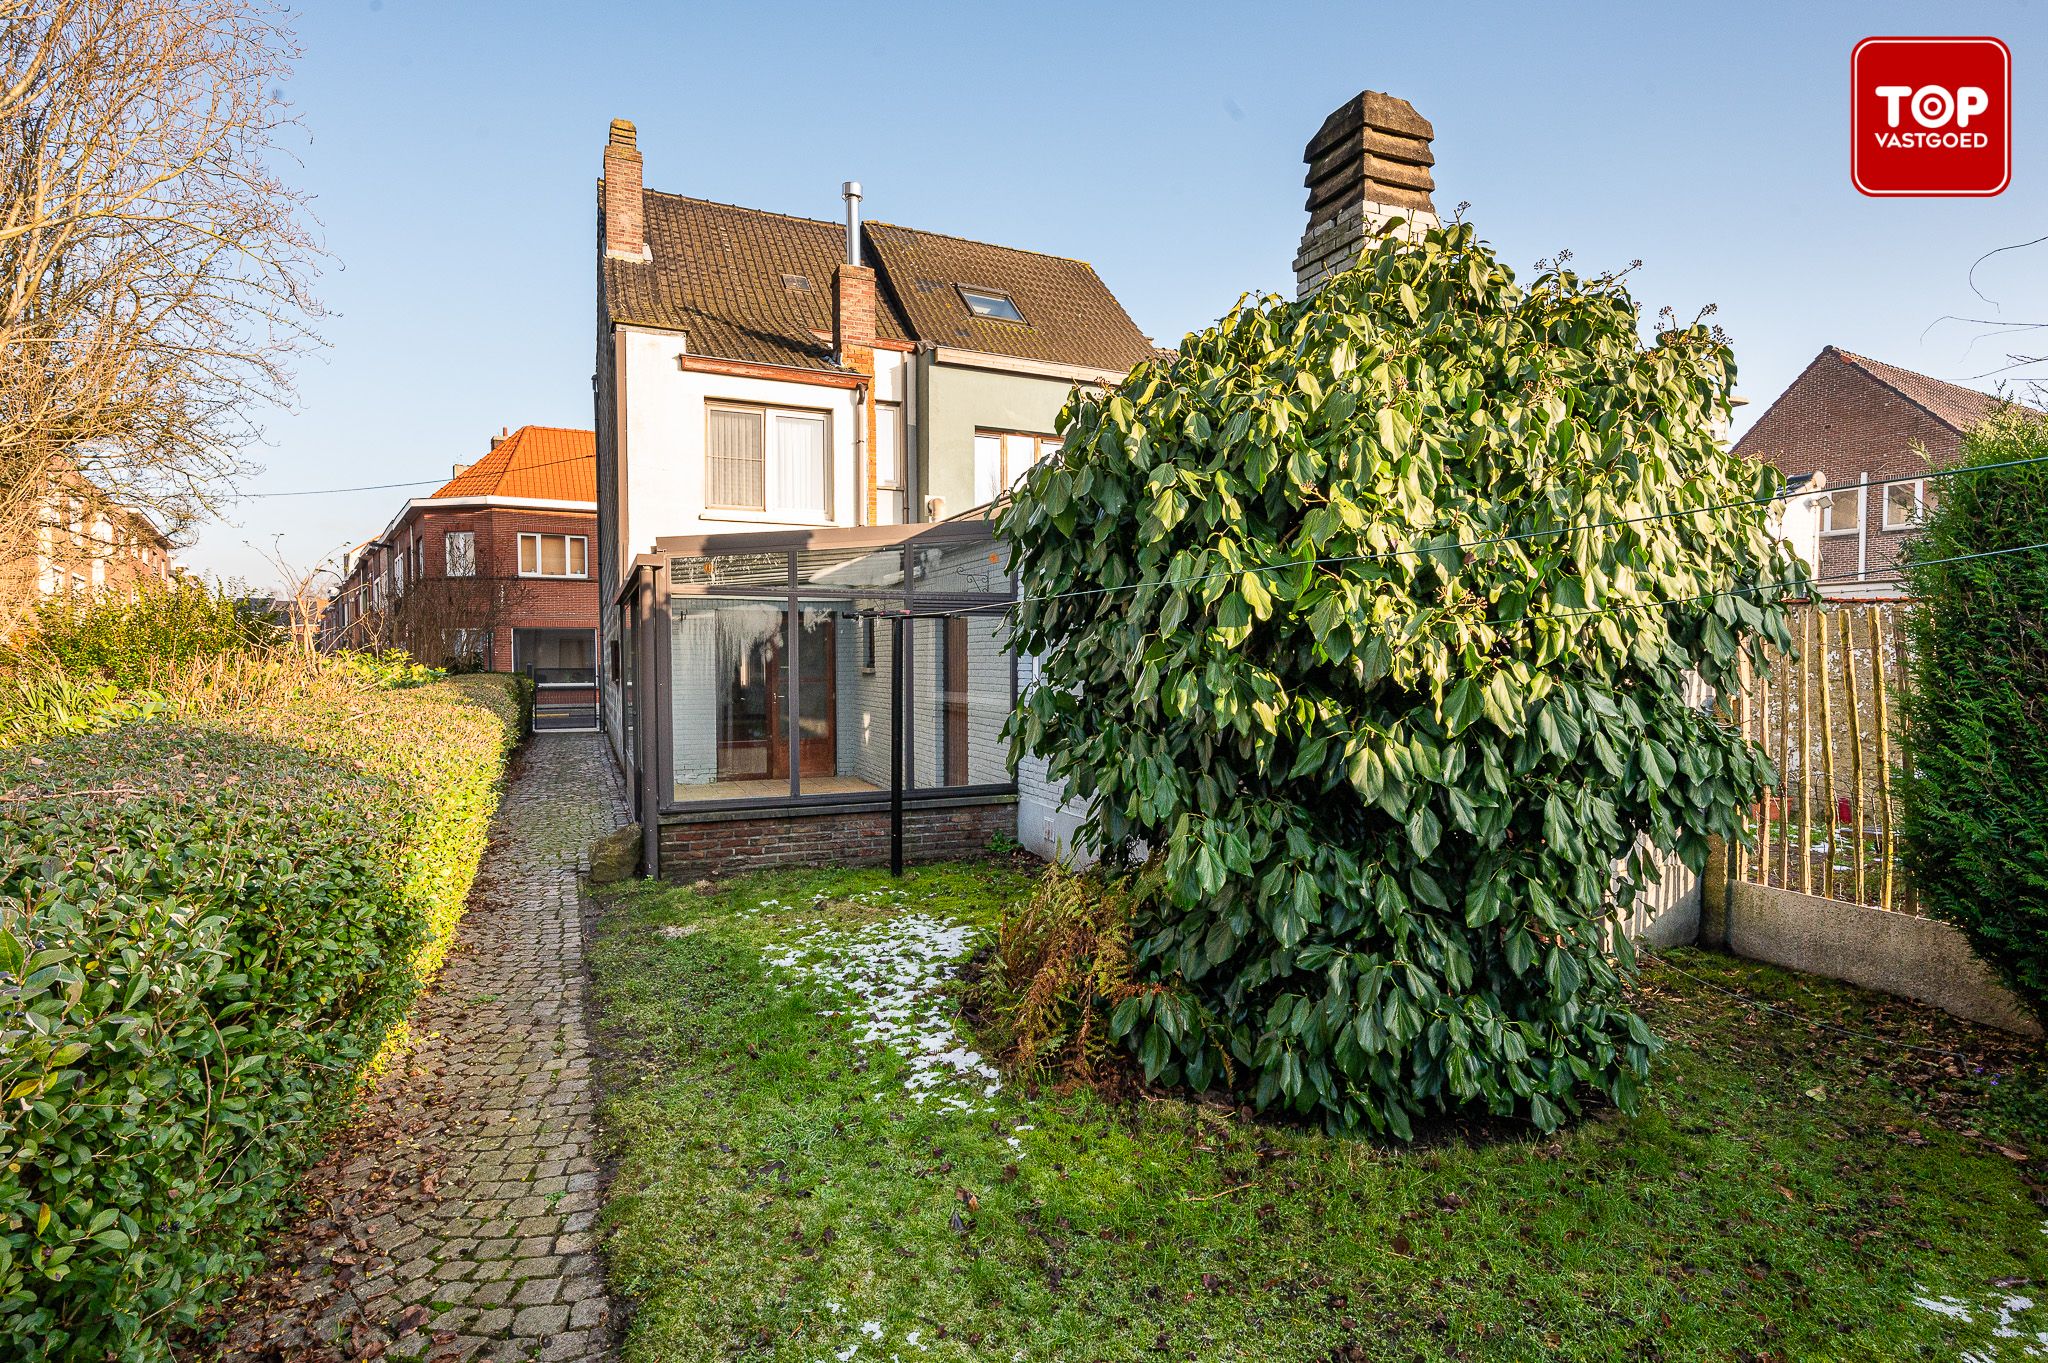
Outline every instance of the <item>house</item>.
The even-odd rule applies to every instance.
[[[0,639],[19,623],[19,617],[37,601],[68,594],[129,593],[145,581],[167,581],[173,571],[171,540],[146,514],[122,504],[68,466],[49,478],[45,495],[26,514],[23,535],[0,548],[0,622]]]
[[[843,184],[844,221],[803,218],[645,189],[634,125],[612,123],[597,200],[596,451],[604,723],[640,810],[651,863],[670,876],[815,858],[876,859],[894,758],[902,756],[909,836],[922,856],[979,849],[995,834],[1016,837],[1018,791],[999,732],[1015,700],[1016,665],[1001,643],[1001,610],[1014,585],[980,510],[1057,447],[1056,417],[1077,384],[1113,384],[1155,351],[1090,266],[1080,261],[861,219],[861,186]]]
[[[1955,464],[1963,435],[2007,404],[1995,396],[1827,346],[1746,431],[1734,448],[1737,454],[1774,465],[1791,480],[1818,473],[1825,495],[1810,542],[1817,548],[1811,560],[1822,596],[1887,598],[1901,593],[1897,567],[1903,547],[1913,539],[1925,511],[1938,496],[1938,482],[1923,475]]]
[[[596,537],[595,458],[592,432],[537,426],[502,432],[476,462],[455,465],[451,479],[429,496],[406,501],[377,536],[350,549],[340,569],[342,579],[321,619],[323,648],[403,648],[424,661],[467,668],[528,673],[537,683],[537,727],[594,728],[598,583],[593,571],[592,546]]]

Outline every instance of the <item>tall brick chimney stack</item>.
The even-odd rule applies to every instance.
[[[641,261],[652,258],[645,238],[642,158],[637,148],[637,133],[633,123],[624,119],[613,119],[603,159],[603,208],[605,251],[608,256]]]
[[[833,353],[837,363],[864,376],[868,381],[862,417],[862,484],[866,491],[862,523],[871,524],[877,519],[879,498],[875,463],[876,413],[873,390],[875,372],[874,343],[877,332],[876,276],[874,270],[861,264],[860,183],[850,180],[841,185],[846,212],[845,260],[835,267],[833,278]]]
[[[1356,264],[1367,236],[1396,216],[1405,219],[1404,234],[1414,238],[1439,223],[1432,201],[1433,126],[1403,99],[1368,89],[1331,112],[1305,149],[1308,222],[1295,259],[1298,297],[1308,297],[1334,275]]]

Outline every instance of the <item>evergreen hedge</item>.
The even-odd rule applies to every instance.
[[[0,1358],[160,1360],[171,1332],[190,1323],[258,1260],[256,1236],[339,1118],[368,1066],[444,953],[484,847],[506,758],[520,731],[521,690],[513,678],[476,676],[393,690],[358,671],[327,667],[301,684],[259,679],[247,697],[196,699],[152,718],[0,750]]]
[[[1962,929],[1976,951],[2044,1024],[2048,1026],[2048,551],[1999,552],[2048,543],[2048,462],[1943,478],[1923,533],[1908,551],[1906,577],[1917,605],[1909,617],[1912,683],[1905,707],[1908,739],[1901,785],[1905,858],[1924,912]],[[2048,418],[2014,408],[1964,438],[1960,463],[1966,467],[2048,458]]]
[[[1202,1087],[1227,1082],[1256,1104],[1408,1137],[1418,1115],[1476,1105],[1554,1128],[1576,1107],[1581,1085],[1632,1106],[1655,1040],[1621,992],[1628,957],[1612,922],[1650,875],[1653,848],[1701,866],[1712,835],[1734,837],[1769,768],[1761,753],[1697,703],[1691,678],[1732,689],[1741,659],[1787,643],[1778,587],[1799,572],[1766,523],[1777,474],[1739,462],[1718,438],[1735,374],[1728,347],[1705,326],[1667,329],[1645,346],[1637,307],[1618,280],[1551,271],[1526,286],[1462,223],[1407,246],[1388,238],[1308,301],[1251,301],[1102,394],[1078,393],[1062,417],[1062,456],[1031,469],[998,525],[1022,569],[1016,643],[1043,663],[1010,726],[1016,753],[1038,753],[1094,810],[1085,836],[1113,858],[1143,846],[1158,870],[1135,924],[1141,978],[1170,987],[1132,994],[1111,1019],[1150,1077]]]

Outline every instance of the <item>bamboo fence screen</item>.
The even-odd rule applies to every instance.
[[[1794,652],[1773,658],[1768,674],[1755,677],[1733,701],[1734,718],[1744,734],[1766,750],[1776,771],[1775,783],[1749,813],[1750,845],[1730,848],[1730,874],[1737,880],[1905,912],[1916,911],[1912,890],[1899,869],[1900,828],[1893,781],[1908,752],[1900,705],[1906,682],[1905,603],[1833,603],[1817,600],[1790,609]]]

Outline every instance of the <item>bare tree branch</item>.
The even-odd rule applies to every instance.
[[[290,360],[319,341],[312,328],[321,314],[308,286],[321,255],[304,195],[279,176],[290,115],[277,93],[297,54],[283,10],[270,0],[0,0],[0,575],[9,556],[31,555],[49,498],[82,484],[177,533],[223,502],[247,467],[237,451],[260,435],[259,414],[292,396]]]

